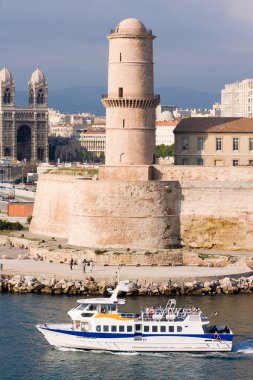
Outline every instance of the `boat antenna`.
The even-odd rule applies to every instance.
[[[120,269],[121,269],[120,265],[118,265],[117,274],[117,281],[119,285],[120,279]]]

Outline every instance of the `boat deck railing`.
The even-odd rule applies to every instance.
[[[201,314],[203,313],[198,309],[192,310],[194,309],[176,309],[178,308],[171,309],[155,308],[151,308],[143,312],[143,310],[140,314],[128,313],[120,313],[120,316],[124,318],[131,318],[137,321],[143,320],[144,321],[173,321],[177,322],[180,321],[184,321],[187,317],[188,316],[196,316],[201,317],[201,321],[204,322],[204,321],[208,321],[208,318]]]

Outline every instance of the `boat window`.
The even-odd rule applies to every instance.
[[[181,326],[177,326],[177,332],[181,332],[182,331],[182,327]]]
[[[132,326],[127,326],[127,332],[132,332]]]
[[[117,326],[116,325],[112,325],[111,328],[111,332],[116,332],[117,330]]]
[[[152,326],[152,332],[157,332],[158,330],[158,326]]]
[[[117,306],[115,305],[111,305],[110,308],[111,311],[116,311],[117,310]]]
[[[99,332],[101,331],[101,326],[99,325],[96,326],[96,331]]]
[[[166,332],[166,326],[160,326],[160,332]]]
[[[169,332],[174,332],[174,326],[169,326]]]
[[[103,331],[106,332],[110,331],[109,330],[109,326],[108,325],[104,325],[103,327]]]
[[[96,310],[96,306],[94,305],[89,305],[87,308],[87,310],[93,311],[91,310]]]
[[[91,313],[82,313],[81,316],[84,317],[91,317],[95,314]]]
[[[144,326],[144,332],[149,332],[149,326]]]
[[[124,332],[125,330],[125,326],[119,326],[119,332]]]
[[[141,326],[143,325],[139,324],[136,324],[135,327],[136,332],[137,331],[141,331]]]
[[[81,304],[77,306],[76,309],[77,310],[85,310],[83,309],[87,306],[85,304]]]

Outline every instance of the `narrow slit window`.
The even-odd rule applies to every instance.
[[[122,54],[120,52],[120,63],[122,60]]]
[[[123,129],[125,126],[125,120],[124,118],[122,123]]]
[[[123,88],[119,88],[118,95],[119,93],[119,97],[123,97]]]

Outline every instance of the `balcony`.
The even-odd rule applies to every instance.
[[[155,95],[152,97],[145,97],[141,98],[127,97],[126,96],[122,97],[108,97],[108,94],[102,94],[102,102],[105,107],[116,108],[156,108],[157,106],[160,102],[160,95]]]

